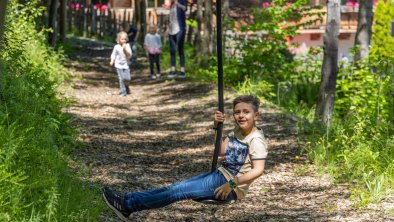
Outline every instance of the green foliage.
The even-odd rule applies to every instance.
[[[338,75],[336,97],[333,123],[330,129],[324,128],[319,124],[313,121],[314,105],[318,94],[321,75],[322,51],[318,48],[313,48],[304,56],[295,58],[289,53],[286,38],[294,36],[299,26],[311,24],[313,20],[296,25],[291,21],[299,21],[302,15],[309,14],[320,20],[322,15],[310,8],[300,7],[306,2],[301,1],[284,7],[285,1],[276,1],[268,7],[252,9],[254,23],[246,27],[241,31],[259,33],[255,35],[238,37],[226,36],[226,54],[224,64],[224,80],[226,85],[235,88],[242,93],[251,93],[259,96],[300,115],[307,120],[301,123],[301,128],[309,137],[310,142],[306,148],[310,158],[319,168],[324,173],[329,173],[335,181],[347,182],[351,185],[352,193],[352,199],[361,207],[372,201],[376,202],[382,199],[385,195],[393,190],[394,173],[393,100],[393,91],[394,62],[392,53],[394,44],[389,29],[392,19],[393,1],[379,2],[376,12],[376,23],[374,27],[373,45],[370,56],[367,60],[348,66],[342,66]],[[216,80],[216,59],[212,57],[210,69],[199,71],[204,75],[209,79]]]
[[[390,72],[393,73],[394,69],[390,70],[387,68],[392,67],[392,61],[388,60],[385,60],[375,64],[369,64],[365,61],[359,63],[357,67],[352,66],[341,70],[338,75],[337,84],[337,98],[335,104],[336,115],[343,117],[349,115],[361,115],[374,116],[378,119],[383,119],[387,120],[391,118],[391,114],[390,110],[391,102],[389,95],[393,88],[390,82]]]
[[[187,19],[186,22],[187,25],[191,27],[197,27],[198,26],[198,22],[196,20],[192,19]]]
[[[394,50],[394,37],[391,36],[391,23],[394,19],[394,0],[383,1],[385,0],[379,0],[374,15],[374,19],[375,23],[373,27],[372,45],[373,46],[370,52],[371,56],[377,57],[394,58],[393,52]]]
[[[276,95],[272,93],[272,87],[273,87],[270,83],[263,81],[265,80],[258,81],[254,81],[250,79],[246,79],[244,82],[235,87],[238,92],[242,94],[252,94],[259,95],[261,100],[267,100]]]
[[[356,115],[352,118],[349,116],[345,119],[340,120],[333,123],[333,129],[322,137],[317,136],[308,149],[311,159],[326,172],[328,172],[338,181],[345,181],[353,184],[353,200],[357,200],[358,206],[364,206],[371,201],[375,202],[381,200],[388,191],[393,188],[393,165],[394,154],[393,137],[389,132],[390,127],[389,123],[376,125],[376,121],[366,117],[362,118]]]
[[[339,181],[350,181],[353,185],[352,199],[356,201],[358,206],[362,207],[371,202],[379,201],[393,188],[394,174],[394,166],[393,162],[394,156],[393,139],[392,94],[394,90],[391,77],[393,76],[394,69],[392,68],[393,60],[389,58],[379,61],[375,60],[376,56],[371,56],[368,60],[362,61],[356,66],[343,68],[338,75],[335,108],[335,118],[331,129],[321,130],[315,130],[311,137],[312,143],[308,149],[310,156],[315,163],[329,172]]]
[[[288,49],[287,39],[296,35],[296,30],[301,27],[311,24],[322,19],[323,14],[318,11],[319,6],[313,7],[304,6],[308,1],[298,1],[290,5],[286,5],[286,1],[280,0],[276,0],[268,7],[251,9],[251,13],[254,19],[254,22],[242,28],[243,33],[255,33],[247,36],[242,34],[225,36],[226,47],[223,67],[225,85],[229,87],[234,87],[244,92],[256,94],[262,98],[272,100],[285,107],[297,107],[299,103],[303,103],[310,107],[315,103],[315,96],[318,89],[318,85],[320,74],[319,65],[321,62],[318,49],[314,50],[304,58],[294,60],[294,56]],[[217,78],[216,58],[210,58],[211,67],[203,70],[199,69],[196,75],[203,76],[207,79],[215,82]],[[310,20],[301,19],[306,15],[311,16]]]
[[[314,107],[319,90],[319,86],[321,73],[322,57],[322,50],[319,48],[311,48],[308,53],[304,56],[295,59],[288,67],[292,66],[291,71],[287,72],[284,78],[285,80],[278,83],[277,88],[276,100],[277,104],[284,107],[293,112],[297,112],[299,106],[306,107],[307,110]]]
[[[7,11],[6,48],[0,53],[0,66],[1,70],[0,83],[0,179],[0,205],[0,220],[7,221],[69,221],[67,214],[79,215],[86,220],[88,215],[86,211],[91,208],[92,196],[90,191],[82,190],[76,185],[81,183],[71,177],[67,163],[63,160],[65,151],[70,151],[75,144],[75,131],[71,126],[69,117],[63,114],[61,110],[65,105],[64,101],[58,99],[57,89],[66,76],[66,71],[60,62],[64,60],[62,55],[46,47],[46,31],[36,31],[35,19],[43,13],[42,9],[37,7],[37,1],[30,1],[22,6],[15,1],[10,1],[10,7]],[[71,193],[83,193],[87,195],[74,200],[65,211],[66,201],[62,201]],[[70,193],[62,193],[66,189],[71,189]],[[93,218],[98,215],[92,213],[89,217]]]
[[[286,80],[287,75],[292,72],[294,67],[291,63],[293,56],[288,50],[287,39],[296,35],[296,31],[301,27],[311,24],[317,20],[321,19],[322,14],[311,10],[314,8],[305,7],[306,1],[299,1],[290,5],[285,5],[286,1],[280,0],[273,2],[270,7],[260,8],[256,8],[251,11],[254,19],[254,23],[242,28],[242,31],[255,33],[255,35],[249,36],[245,41],[243,36],[232,40],[237,42],[235,51],[238,51],[237,60],[230,61],[238,66],[238,81],[243,81],[246,76],[258,81],[263,79],[275,85]],[[304,15],[316,16],[316,19],[312,19],[304,22],[300,20]]]

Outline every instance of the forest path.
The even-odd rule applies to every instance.
[[[69,56],[67,66],[73,74],[71,84],[73,89],[68,91],[66,95],[73,98],[76,102],[66,111],[73,116],[80,130],[79,142],[83,145],[76,152],[74,158],[75,164],[74,168],[83,173],[85,179],[99,185],[108,186],[119,191],[137,191],[164,186],[209,170],[214,146],[214,132],[211,128],[214,112],[217,106],[217,96],[216,85],[198,83],[188,80],[167,80],[165,75],[157,80],[150,80],[146,61],[140,60],[144,66],[139,69],[132,70],[131,95],[124,97],[118,96],[118,80],[114,68],[109,66],[109,58],[112,48],[97,42],[79,39],[74,41],[75,49]],[[295,119],[264,103],[261,108],[261,116],[257,126],[262,127],[269,142],[269,156],[266,166],[265,174],[254,182],[247,197],[239,203],[226,206],[208,206],[191,201],[182,201],[161,209],[139,212],[132,215],[130,221],[301,221],[387,221],[379,210],[372,212],[362,212],[354,210],[348,198],[350,194],[345,185],[333,186],[327,179],[316,177],[312,165],[306,165],[304,156],[298,157],[301,148],[297,138],[297,129]],[[233,92],[225,91],[225,112],[230,116],[231,102],[234,97]],[[102,221],[119,221],[115,215],[108,209],[102,217]],[[232,121],[228,118],[225,125],[225,133],[232,129]]]

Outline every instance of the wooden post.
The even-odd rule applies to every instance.
[[[97,9],[94,9],[93,5],[90,6],[92,15],[91,16],[91,27],[92,35],[96,35],[97,33]]]
[[[78,12],[77,10],[78,15],[76,21],[78,25],[78,32],[79,34],[83,34],[83,14],[84,14],[82,9],[79,6]],[[80,4],[79,1],[78,3]]]
[[[83,31],[83,37],[87,37],[87,9],[89,8],[85,7],[82,7],[84,8],[80,9],[82,13],[83,19],[82,29]]]

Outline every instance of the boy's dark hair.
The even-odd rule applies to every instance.
[[[233,101],[233,108],[239,103],[243,102],[245,103],[252,104],[253,108],[255,112],[258,112],[260,103],[260,99],[257,97],[253,95],[243,95],[236,97]]]

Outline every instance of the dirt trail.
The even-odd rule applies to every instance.
[[[75,153],[76,169],[85,169],[86,179],[100,185],[105,185],[120,191],[135,191],[162,186],[209,170],[213,148],[214,132],[211,128],[213,114],[217,106],[217,92],[214,85],[196,83],[189,80],[168,81],[163,77],[157,81],[149,79],[146,66],[132,71],[131,95],[123,98],[118,95],[118,81],[114,69],[108,66],[111,47],[87,40],[78,40],[78,48],[69,56],[70,60],[67,64],[74,76],[72,83],[73,89],[66,95],[74,98],[76,103],[66,111],[73,115],[81,132],[79,139],[83,146]],[[267,105],[263,105],[261,111],[261,121],[257,124],[262,127],[269,142],[270,152],[265,174],[253,184],[247,197],[241,202],[227,206],[208,206],[190,201],[179,202],[164,208],[132,214],[131,221],[291,221],[390,221],[380,210],[363,212],[352,209],[352,204],[348,199],[350,194],[345,186],[333,186],[328,180],[317,177],[311,166],[306,165],[303,157],[298,158],[300,147],[297,143],[297,132],[296,123],[289,116]],[[102,221],[119,221],[109,209],[103,214]],[[225,92],[225,106],[228,114],[231,107],[232,92]],[[232,121],[228,120],[224,131],[231,130]]]

